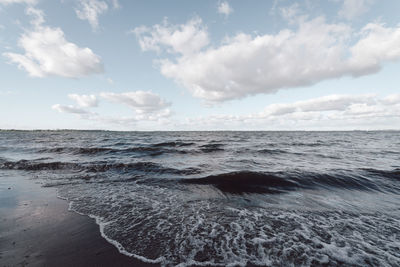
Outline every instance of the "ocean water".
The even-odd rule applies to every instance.
[[[0,172],[17,177],[21,174],[26,175],[48,187],[56,187],[60,197],[69,201],[71,210],[96,218],[103,236],[123,253],[148,262],[155,262],[165,266],[211,265],[216,266],[337,266],[341,265],[364,266],[400,266],[400,132],[145,132],[60,131],[0,131]]]

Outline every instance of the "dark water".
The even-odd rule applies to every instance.
[[[186,266],[191,264],[229,266],[243,265],[280,266],[336,266],[340,265],[371,266],[400,266],[400,132],[148,132],[22,131],[1,131],[0,136],[0,172],[29,175],[46,186],[58,188],[60,197],[69,200],[73,211],[95,217],[101,226],[103,236],[118,247],[121,252],[148,261],[159,262],[164,265]]]

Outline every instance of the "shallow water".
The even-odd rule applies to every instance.
[[[124,253],[146,261],[159,262],[163,265],[243,265],[252,264],[273,266],[280,265],[290,266],[311,265],[400,266],[400,132],[117,132],[83,131],[0,131],[0,172],[22,172],[42,182],[44,186],[57,187],[60,196],[70,201],[71,210],[97,218],[104,236]]]

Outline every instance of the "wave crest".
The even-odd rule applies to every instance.
[[[241,171],[208,176],[201,178],[195,178],[181,179],[180,183],[187,184],[210,185],[215,187],[225,193],[235,194],[252,193],[266,193],[270,194],[281,193],[302,189],[338,189],[368,191],[385,191],[393,189],[387,181],[373,181],[367,178],[361,173],[356,174],[339,172],[334,174],[322,173],[310,173],[300,172],[286,173],[282,172],[268,173]],[[393,177],[393,175],[400,177],[400,170],[395,171],[389,171],[383,172],[382,178]]]

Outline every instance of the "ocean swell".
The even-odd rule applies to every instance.
[[[243,171],[241,172],[234,172],[208,176],[203,178],[193,178],[181,179],[180,182],[184,184],[188,184],[211,185],[226,193],[236,194],[251,193],[282,193],[302,189],[341,189],[350,190],[373,191],[385,191],[387,188],[385,181],[374,181],[367,178],[360,173],[357,175],[350,173],[337,173],[333,174],[323,173],[313,173],[299,172],[285,173],[281,172],[273,173],[264,173]],[[387,171],[380,171],[384,177],[391,177],[399,172]]]

